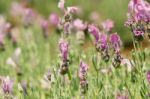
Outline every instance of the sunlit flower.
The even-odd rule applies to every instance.
[[[65,11],[65,5],[64,7],[65,3],[65,0],[60,0],[58,4],[58,8],[59,8],[63,11]]]

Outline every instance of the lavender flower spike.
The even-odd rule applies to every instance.
[[[99,38],[99,30],[96,26],[92,24],[93,25],[89,25],[88,27],[88,31],[95,37],[96,42],[98,42]]]
[[[4,78],[2,85],[2,87],[4,94],[10,94],[12,92],[13,86],[13,82],[9,77],[5,77],[7,78]]]
[[[120,36],[116,33],[114,33],[110,35],[110,43],[111,43],[114,50],[114,51],[118,51],[116,52],[120,51],[121,43]]]
[[[80,63],[79,73],[80,83],[81,89],[81,93],[82,95],[85,94],[88,89],[88,83],[86,79],[87,77],[88,65],[82,61]]]
[[[68,59],[68,55],[69,51],[67,50],[69,50],[69,46],[68,42],[63,39],[60,39],[59,44],[59,48],[64,62],[66,62]]]

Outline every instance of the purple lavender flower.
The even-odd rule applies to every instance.
[[[108,48],[107,39],[107,35],[105,34],[101,34],[99,39],[100,43],[100,49],[103,50]]]
[[[144,31],[140,30],[133,30],[134,35],[137,36],[143,36],[144,35]]]
[[[43,32],[44,37],[47,38],[48,36],[48,27],[49,25],[47,20],[43,20],[41,23],[41,27]]]
[[[9,77],[5,77],[7,78],[4,78],[2,85],[2,87],[4,94],[10,94],[12,92],[13,86],[13,82]]]
[[[130,0],[128,10],[129,8],[128,14],[129,12],[130,17],[136,21],[143,21],[147,22],[150,21],[150,16],[149,12],[150,10],[150,6],[146,1],[142,0]]]
[[[78,7],[74,6],[70,7],[67,7],[67,12],[72,14],[76,14],[80,12],[80,9]]]
[[[79,76],[79,78],[83,80],[84,78],[85,80],[85,76],[87,75],[88,68],[88,65],[82,61],[80,63]]]
[[[96,42],[100,41],[99,40],[99,35],[100,37],[99,32],[99,30],[96,26],[92,24],[93,25],[89,25],[88,27],[88,31],[95,37]]]
[[[147,73],[147,79],[150,84],[150,69]]]
[[[110,41],[114,50],[116,51],[120,51],[121,43],[120,36],[116,33],[114,33],[110,35]]]
[[[81,89],[81,93],[82,95],[85,94],[88,89],[88,83],[86,79],[87,77],[88,65],[82,61],[80,63],[79,73],[80,83]]]
[[[81,21],[83,20],[77,19],[73,21],[73,25],[76,30],[80,31],[84,31],[87,27],[88,26]]]
[[[102,26],[105,31],[110,32],[114,26],[114,22],[112,20],[108,19],[102,23]]]
[[[53,13],[49,16],[49,20],[52,25],[56,27],[58,27],[58,25],[60,21],[60,19],[58,15],[54,13]]]
[[[67,50],[69,50],[69,46],[68,42],[63,39],[60,39],[59,44],[59,48],[64,62],[65,60],[65,63],[68,59],[68,55],[69,51]]]

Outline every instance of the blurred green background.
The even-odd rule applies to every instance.
[[[66,0],[67,6],[70,5],[68,6],[76,5],[81,7],[83,12],[79,17],[85,20],[89,20],[90,14],[94,11],[98,12],[98,13],[100,16],[101,20],[104,20],[109,18],[113,20],[115,23],[115,27],[113,31],[119,33],[126,47],[127,46],[131,44],[131,34],[128,30],[124,25],[124,23],[126,20],[126,15],[128,8],[128,4],[129,0]],[[30,6],[34,8],[35,9],[46,18],[48,17],[50,13],[54,12],[59,13],[61,13],[60,9],[57,8],[57,2],[58,4],[59,0],[27,0],[30,2]],[[7,13],[10,8],[10,6],[11,2],[16,1],[21,2],[24,0],[0,0],[0,13],[8,15],[7,14],[9,13]]]

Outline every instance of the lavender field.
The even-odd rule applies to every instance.
[[[150,29],[150,0],[0,0],[0,99],[149,99],[150,97]]]

